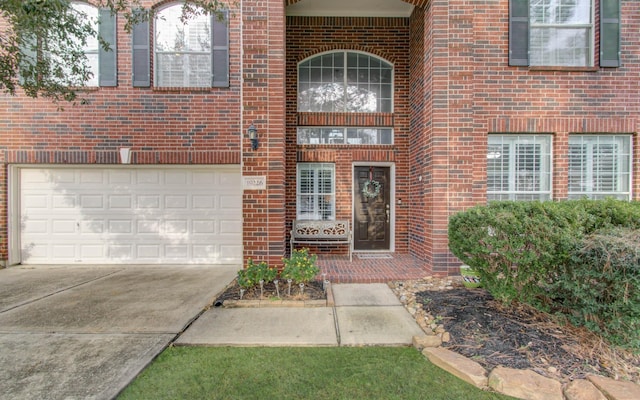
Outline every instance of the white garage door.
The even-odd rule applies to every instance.
[[[76,168],[22,169],[20,175],[20,239],[22,264],[99,263],[125,263],[140,264],[179,263],[203,264],[242,263],[242,192],[239,167],[180,168],[129,168]]]

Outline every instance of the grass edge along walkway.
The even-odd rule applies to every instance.
[[[410,347],[323,347],[319,348],[295,347],[169,347],[120,394],[117,400],[140,399],[346,399],[475,399],[510,399],[510,397],[483,391],[453,376],[429,362],[421,353]]]

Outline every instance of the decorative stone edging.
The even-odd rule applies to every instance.
[[[460,354],[442,347],[442,343],[449,341],[450,336],[441,323],[426,313],[416,301],[412,293],[396,283],[389,286],[425,333],[425,336],[414,336],[412,345],[434,364],[457,377],[483,390],[491,389],[497,392],[517,398],[527,400],[640,400],[640,386],[630,381],[621,381],[596,375],[590,375],[585,379],[580,379],[564,384],[554,379],[545,377],[531,370],[522,370],[498,366],[489,372],[478,363]],[[423,290],[441,289],[451,289],[453,281],[460,280],[459,276],[440,280],[440,285],[433,282],[426,282],[420,285]]]
[[[438,336],[429,335],[425,336],[414,336],[413,345],[435,365],[463,380],[483,390],[490,388],[497,392],[520,399],[531,400],[627,400],[635,400],[640,399],[640,386],[630,381],[618,381],[613,379],[595,375],[588,376],[586,380],[576,380],[568,383],[563,386],[561,382],[545,377],[530,370],[521,370],[497,366],[488,373],[480,364],[464,356],[440,346],[437,340]]]
[[[333,307],[335,303],[332,290],[332,286],[329,284],[326,288],[326,300],[296,300],[274,299],[252,300],[225,300],[222,305],[224,308],[266,308],[271,307],[275,308],[282,307],[284,308],[289,307],[297,307],[301,308],[314,307]]]

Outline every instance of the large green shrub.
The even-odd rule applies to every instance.
[[[462,261],[475,269],[481,277],[484,286],[493,296],[506,302],[515,301],[525,302],[541,309],[565,314],[571,320],[600,333],[615,343],[640,350],[640,203],[614,200],[578,200],[557,202],[494,202],[484,206],[477,206],[452,216],[449,225],[449,243],[451,251]]]
[[[495,202],[485,206],[478,206],[452,216],[449,225],[449,246],[454,255],[475,269],[480,274],[483,284],[495,297],[507,302],[517,300],[533,303],[542,301],[546,296],[546,288],[558,263],[568,258],[575,239],[581,234],[571,218],[558,211],[557,203],[523,202]]]
[[[614,230],[602,231],[584,239],[582,245],[578,247],[569,262],[560,269],[553,290],[562,309],[570,310],[568,316],[573,323],[585,326],[592,330],[600,333],[614,343],[631,348],[640,349],[640,230],[619,228]]]
[[[449,248],[459,259],[477,270],[486,288],[496,297],[506,301],[517,300],[540,306],[550,301],[549,284],[556,281],[559,268],[567,263],[582,238],[599,230],[620,227],[640,229],[640,203],[609,199],[605,200],[579,200],[555,202],[493,202],[487,205],[477,206],[452,216],[449,225]]]

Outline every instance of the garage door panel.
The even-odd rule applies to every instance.
[[[21,235],[23,263],[112,263],[125,261],[132,263],[237,263],[242,261],[241,199],[242,193],[239,168],[210,168],[98,168],[94,170],[78,169],[21,169]]]

